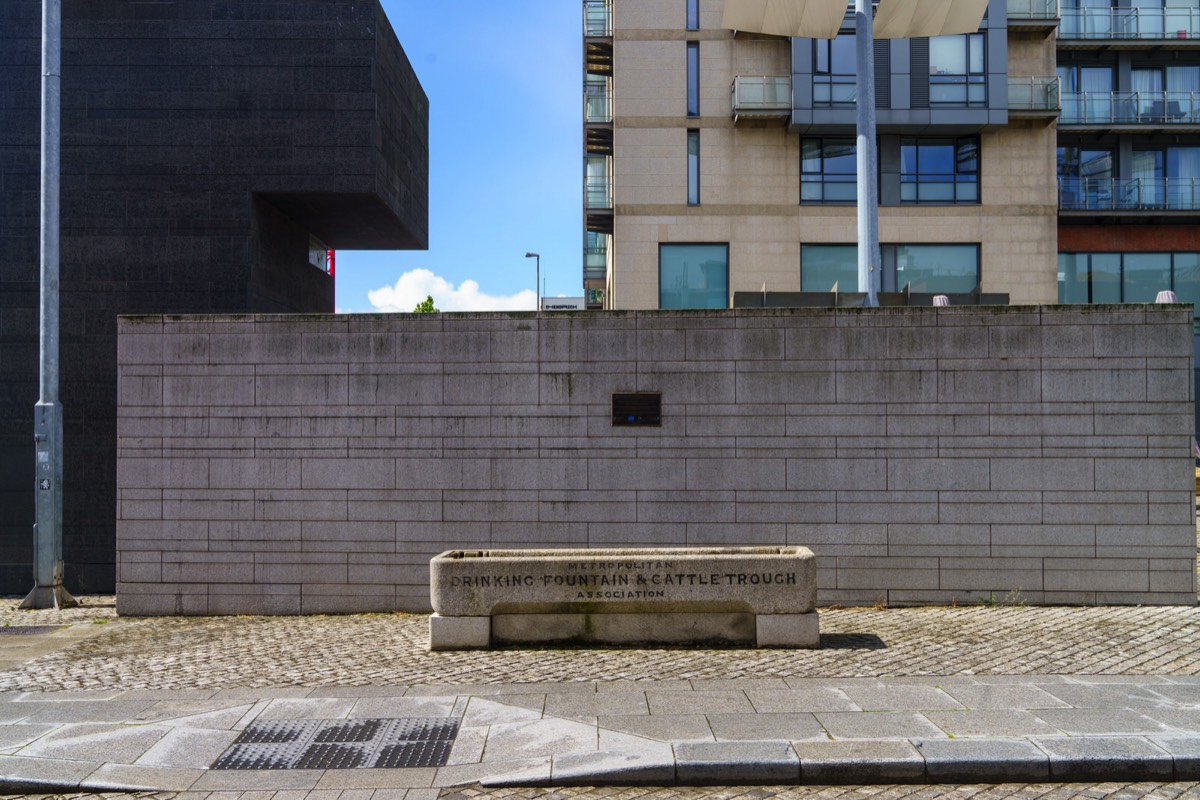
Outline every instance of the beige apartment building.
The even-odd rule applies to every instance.
[[[730,307],[735,293],[856,291],[854,32],[850,14],[836,40],[788,39],[722,29],[723,0],[584,0],[585,68],[585,288],[592,308],[623,309]],[[1056,142],[1059,105],[1055,36],[1059,13],[1054,0],[993,0],[978,34],[875,42],[879,148],[880,230],[884,292],[1008,294],[1011,303],[1053,303],[1058,300]]]

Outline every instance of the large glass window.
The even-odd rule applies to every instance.
[[[822,39],[813,39],[814,53],[814,63],[813,104],[818,107],[839,106],[853,106],[856,101],[856,65],[855,38],[853,34],[843,34],[832,40]]]
[[[659,244],[659,307],[663,309],[682,309],[727,308],[729,303],[728,280],[728,244]]]
[[[896,288],[902,291],[907,284],[909,291],[927,293],[971,293],[980,286],[979,246],[974,244],[956,245],[896,245]]]
[[[801,245],[801,290],[808,292],[826,292],[833,291],[835,286],[841,292],[852,292],[857,291],[858,282],[857,249],[856,245]]]
[[[1112,122],[1114,115],[1114,74],[1112,66],[1093,66],[1059,65],[1056,70],[1061,83],[1062,121],[1076,123],[1101,123]]]
[[[986,75],[985,36],[979,32],[974,34],[931,37],[929,41],[930,85],[930,104],[935,105],[957,105],[986,106]]]
[[[694,117],[699,115],[699,42],[686,42],[687,95],[687,116]]]
[[[955,139],[901,139],[901,202],[921,204],[971,204],[979,202],[979,140],[975,136]]]
[[[839,139],[804,138],[802,142],[801,201],[807,203],[853,203],[856,198],[856,145],[854,140]]]
[[[1057,148],[1057,172],[1059,183],[1061,207],[1065,209],[1091,209],[1112,207],[1114,186],[1114,158],[1112,149],[1091,149],[1069,146]]]
[[[1060,253],[1058,258],[1059,272],[1059,303],[1106,303],[1153,302],[1161,290],[1173,289],[1180,301],[1200,306],[1200,253],[1140,253]]]
[[[700,130],[687,130],[687,201],[689,205],[700,205]]]

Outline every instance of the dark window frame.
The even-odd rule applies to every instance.
[[[855,139],[847,137],[835,137],[802,137],[801,142],[801,156],[800,160],[801,178],[801,205],[852,205],[856,203],[857,195],[857,144]],[[830,173],[825,163],[831,158],[826,148],[848,145],[855,159],[855,169],[849,173]],[[814,142],[818,143],[820,154],[818,158],[821,166],[819,171],[806,170],[806,162],[813,160],[805,157],[805,146]],[[854,189],[850,198],[842,198],[828,199],[828,186],[850,184]],[[805,186],[811,187],[816,186],[819,190],[819,198],[805,197]],[[841,176],[846,179],[830,179],[831,175]]]
[[[900,205],[980,205],[982,192],[980,163],[981,159],[981,140],[979,136],[961,136],[957,137],[903,137],[900,141]],[[954,172],[922,172],[922,147],[945,146],[948,141],[953,148]],[[929,196],[922,198],[922,186],[931,187],[947,185],[951,186],[952,198]],[[905,150],[909,147],[916,147],[916,173],[906,172]],[[973,156],[967,159],[963,153],[966,147],[973,148]],[[905,198],[909,186],[915,187],[912,196]],[[959,187],[972,187],[973,191],[969,192]],[[967,166],[972,161],[974,166]]]
[[[691,117],[700,117],[699,58],[699,41],[687,41],[686,46],[686,69],[687,75],[686,82],[687,86],[686,103],[686,116]]]
[[[963,54],[965,60],[966,72],[962,73],[940,71],[934,74],[932,59],[933,43],[931,39],[931,59],[929,80],[930,90],[930,106],[936,108],[987,108],[987,36],[982,32],[959,34],[954,35],[962,40]],[[948,100],[936,99],[937,89],[955,88],[962,87],[962,97]],[[980,48],[982,69],[977,71],[971,68],[973,50],[976,45]],[[979,87],[978,97],[972,98],[972,87]]]

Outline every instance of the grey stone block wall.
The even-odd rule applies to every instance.
[[[428,560],[448,548],[789,544],[809,546],[819,556],[820,603],[904,605],[1014,599],[1032,603],[1195,603],[1193,437],[1191,309],[1177,306],[1048,307],[608,313],[123,318],[119,325],[118,608],[124,614],[317,613],[429,609]],[[610,395],[626,391],[662,392],[662,427],[613,427]]]

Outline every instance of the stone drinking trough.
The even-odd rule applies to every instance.
[[[816,561],[811,551],[803,546],[524,550],[449,550],[430,560],[431,592],[430,648],[436,650],[479,648],[518,643],[688,644],[713,643],[771,647],[819,647],[819,631],[816,604]]]

